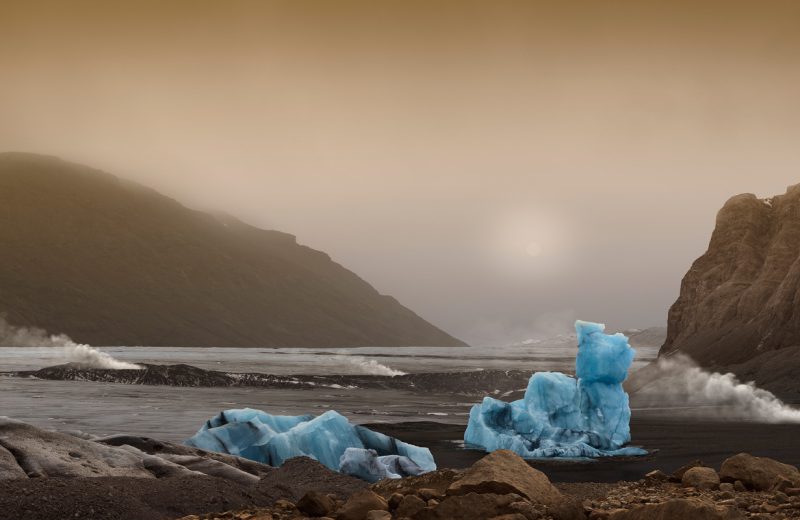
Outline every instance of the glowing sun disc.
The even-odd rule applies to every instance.
[[[525,252],[528,256],[533,257],[537,257],[541,255],[543,251],[541,244],[537,242],[529,242],[525,248]]]

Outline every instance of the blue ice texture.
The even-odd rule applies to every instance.
[[[351,424],[347,418],[332,410],[321,415],[281,416],[247,408],[226,410],[208,420],[194,436],[185,441],[186,445],[210,451],[231,454],[277,467],[292,457],[305,456],[315,459],[330,469],[355,476],[371,482],[386,478],[397,478],[424,473],[437,469],[430,449],[415,446],[358,425]]]
[[[648,452],[638,447],[626,446],[631,440],[629,398],[622,386],[635,355],[635,350],[629,345],[627,337],[620,333],[609,335],[604,333],[605,325],[577,320],[575,324],[578,343],[575,377],[556,372],[540,372],[532,374],[523,398],[510,403],[487,397],[479,404],[472,407],[464,438],[465,444],[491,451],[503,449],[510,450],[525,458],[594,458],[598,457],[643,455]]]

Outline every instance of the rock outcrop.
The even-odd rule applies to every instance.
[[[448,393],[462,395],[484,395],[489,392],[510,393],[526,385],[530,376],[530,371],[506,370],[489,370],[441,373],[413,373],[395,376],[365,374],[281,375],[258,373],[232,373],[200,368],[184,364],[162,365],[139,363],[140,369],[115,369],[95,368],[75,363],[69,363],[40,369],[12,372],[8,374],[18,377],[34,377],[38,379],[68,381],[90,381],[107,383],[193,387],[248,387],[271,388],[318,388],[322,386],[367,389],[394,389],[420,393]]]
[[[784,395],[780,385],[789,378],[800,376],[800,356],[788,356],[789,366],[782,364],[782,376],[779,381],[758,372],[757,368],[785,349],[800,347],[800,214],[800,184],[789,188],[785,194],[762,200],[751,194],[738,195],[728,200],[719,212],[707,252],[695,261],[681,283],[680,295],[669,311],[667,338],[659,354],[663,356],[682,351],[705,367],[730,369],[737,373],[755,376],[757,383],[770,389],[770,385]]]
[[[228,455],[211,453],[196,449],[134,436],[114,436],[106,438],[84,438],[74,435],[40,429],[29,424],[0,417],[0,479],[35,478],[127,477],[138,478],[148,478],[189,477],[206,475],[230,480],[239,484],[253,485],[274,468]]]
[[[4,248],[0,261],[0,310],[15,327],[39,327],[53,334],[66,334],[76,342],[98,345],[205,346],[267,347],[272,346],[457,346],[463,343],[427,322],[393,298],[382,294],[324,253],[298,244],[293,235],[254,227],[232,218],[193,211],[154,191],[83,166],[33,154],[0,153],[0,242]]]

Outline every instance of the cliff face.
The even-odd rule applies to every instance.
[[[667,339],[659,354],[664,355],[676,351],[684,352],[705,366],[730,367],[759,359],[764,362],[779,350],[800,346],[800,184],[789,188],[785,194],[768,199],[759,199],[751,194],[738,195],[730,199],[718,213],[716,224],[707,252],[695,261],[682,281],[680,295],[669,311]]]
[[[41,327],[53,333],[65,333],[77,341],[98,345],[241,346],[345,346],[460,345],[464,343],[433,326],[389,296],[381,295],[363,280],[318,251],[297,244],[293,235],[259,229],[229,218],[222,218],[191,210],[151,190],[97,171],[44,156],[10,153],[0,155],[0,311],[13,325]]]

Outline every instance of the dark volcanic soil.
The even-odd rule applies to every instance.
[[[247,487],[236,484],[228,480],[210,477],[172,478],[152,479],[120,477],[73,478],[52,478],[0,481],[0,510],[5,514],[4,518],[18,518],[26,520],[51,520],[63,518],[94,520],[149,520],[172,519],[187,515],[268,506],[281,498],[296,501],[309,489],[335,494],[342,498],[368,486],[367,482],[333,472],[308,458],[296,458],[270,473],[257,486]]]
[[[545,473],[553,482],[603,482],[636,481],[653,469],[671,472],[688,463],[698,459],[711,466],[718,467],[724,459],[741,452],[773,458],[792,465],[800,465],[800,450],[797,446],[797,440],[800,436],[800,424],[777,424],[710,422],[693,419],[674,420],[650,417],[634,414],[631,423],[633,443],[655,453],[645,457],[615,458],[602,459],[592,462],[536,461],[531,464]],[[430,448],[439,467],[466,468],[483,456],[484,452],[460,448],[465,426],[428,422],[366,425],[372,429],[396,437],[403,441]]]
[[[29,520],[52,520],[62,518],[115,520],[131,520],[176,518],[188,514],[204,512],[218,512],[234,508],[242,508],[255,504],[266,506],[272,501],[257,489],[245,490],[230,481],[209,477],[152,479],[119,477],[98,477],[100,478],[42,479],[0,481],[0,509],[11,517]]]

